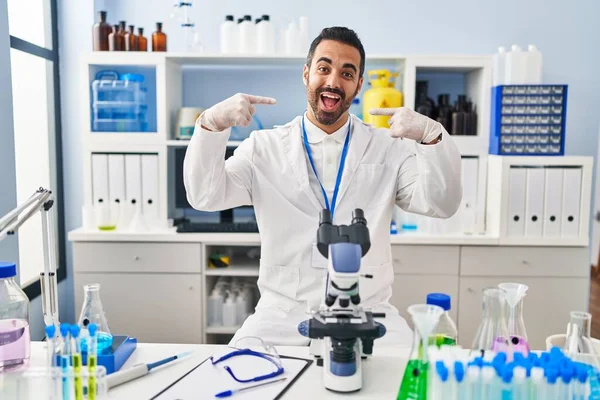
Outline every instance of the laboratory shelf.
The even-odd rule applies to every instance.
[[[190,140],[188,139],[180,139],[178,140],[167,140],[167,146],[172,147],[187,147],[187,144],[188,146]],[[242,141],[228,141],[227,143],[227,147],[236,147],[240,145]]]
[[[259,265],[250,266],[252,265],[245,266],[241,266],[234,264],[232,266],[224,268],[206,269],[205,271],[205,275],[210,276],[237,276],[242,277],[246,276],[250,277],[259,276]]]
[[[206,333],[209,334],[235,334],[237,331],[241,326],[208,326],[206,329]]]

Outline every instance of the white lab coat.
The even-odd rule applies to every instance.
[[[230,132],[208,132],[197,125],[188,147],[184,163],[184,181],[189,203],[198,210],[213,211],[253,204],[261,239],[261,254],[258,284],[261,296],[255,312],[245,322],[232,341],[247,336],[258,336],[276,345],[307,345],[310,341],[297,332],[299,322],[310,318],[309,309],[317,310],[323,299],[327,260],[315,249],[319,215],[324,203],[310,188],[306,155],[302,140],[301,117],[297,117],[285,126],[254,132],[235,149],[234,155],[225,161],[226,145]],[[351,224],[352,211],[357,208],[363,209],[370,232],[371,248],[362,260],[361,273],[373,275],[373,279],[360,278],[360,294],[364,308],[388,314],[382,321],[388,331],[385,337],[376,341],[375,346],[385,343],[402,346],[411,346],[412,333],[406,322],[388,302],[392,294],[391,285],[394,279],[390,241],[390,222],[395,203],[407,211],[446,219],[456,212],[462,197],[460,155],[450,136],[444,130],[442,141],[434,145],[415,145],[412,141],[390,138],[388,130],[375,128],[353,116],[351,138],[338,196],[333,224]]]

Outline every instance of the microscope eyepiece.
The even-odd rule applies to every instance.
[[[325,209],[323,209],[320,213],[319,225],[326,224],[332,224],[331,217],[329,210]]]
[[[364,213],[362,209],[361,209],[358,208],[353,211],[353,215],[352,224],[359,223],[366,225],[367,222],[364,216]]]

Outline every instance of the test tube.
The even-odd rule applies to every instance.
[[[48,365],[50,369],[56,366],[56,341],[55,337],[56,333],[56,328],[53,324],[45,327],[47,347],[48,361]]]
[[[454,366],[454,372],[456,383],[456,400],[467,400],[467,393],[466,386],[464,382],[465,373],[465,369],[464,364],[460,361],[455,361]]]
[[[476,400],[481,399],[481,368],[476,365],[469,365],[467,369],[467,379],[466,383],[467,387],[467,400]]]
[[[68,324],[60,324],[60,330],[62,341],[62,345],[60,361],[61,362],[62,388],[63,400],[70,400],[72,387],[70,383],[70,347],[69,328]]]
[[[554,369],[547,369],[546,372],[547,381],[546,392],[546,397],[544,398],[551,399],[559,399],[559,385],[557,384],[558,374],[558,370]]]
[[[486,365],[481,369],[482,380],[481,399],[492,399],[494,394],[494,381],[495,371],[492,366]]]
[[[82,363],[81,354],[81,343],[79,339],[80,327],[77,325],[72,325],[70,328],[71,335],[73,340],[72,351],[72,362],[74,373],[75,392],[75,396],[76,400],[83,400],[83,388],[81,370]]]
[[[87,348],[88,352],[87,355],[88,373],[89,377],[88,384],[88,400],[95,400],[97,395],[96,378],[97,352],[97,324],[91,323],[88,327],[88,333],[89,331]]]
[[[532,400],[543,400],[545,395],[543,382],[544,378],[544,370],[540,367],[534,366],[531,370],[530,390],[529,397]]]
[[[526,379],[527,377],[527,371],[523,366],[519,366],[514,368],[513,375],[513,397],[512,395],[513,400],[528,400]]]

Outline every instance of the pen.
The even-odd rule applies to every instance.
[[[96,384],[96,379],[97,353],[97,325],[92,323],[88,327],[89,334],[87,340],[88,340],[87,347],[87,352],[88,378],[88,396],[89,400],[95,400],[97,391]]]
[[[83,400],[83,391],[81,371],[81,366],[82,362],[81,355],[81,347],[79,338],[80,328],[78,325],[73,325],[70,327],[71,335],[73,340],[72,353],[72,363],[74,371],[75,395],[76,400]]]
[[[184,357],[191,354],[191,352],[186,352],[157,361],[153,363],[142,364],[136,365],[126,370],[113,373],[106,378],[107,389],[109,389],[124,383],[134,380],[147,374],[153,369],[173,361]]]
[[[243,387],[236,389],[229,390],[218,393],[214,396],[217,398],[222,398],[231,396],[236,393],[246,390],[255,388],[263,386],[269,384],[286,380],[287,378],[288,377],[284,377],[277,379],[257,384],[250,386]]]

